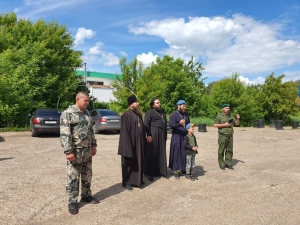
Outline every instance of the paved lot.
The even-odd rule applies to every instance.
[[[196,157],[196,170],[199,180],[192,182],[183,177],[179,181],[174,179],[170,170],[168,179],[163,178],[157,179],[151,184],[147,179],[142,189],[136,188],[131,192],[121,189],[121,179],[120,158],[117,154],[118,134],[100,134],[96,135],[98,142],[98,153],[93,160],[93,179],[92,186],[93,194],[102,201],[97,205],[82,205],[78,215],[70,215],[67,210],[65,190],[66,162],[59,141],[59,137],[46,136],[32,139],[29,132],[7,133],[0,133],[0,224],[129,224],[270,224],[300,224],[300,183],[299,142],[300,130],[288,128],[279,131],[274,128],[235,128],[234,145],[234,171],[227,170],[223,171],[218,168],[217,157],[217,129],[208,127],[206,133],[195,133],[198,140],[200,152]],[[169,134],[167,147],[169,153]]]

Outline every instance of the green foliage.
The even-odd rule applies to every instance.
[[[82,61],[80,57],[82,52],[72,50],[73,42],[71,34],[64,25],[60,25],[55,22],[46,22],[41,19],[34,23],[29,20],[19,19],[18,20],[15,13],[0,14],[0,95],[1,105],[9,108],[13,110],[12,115],[18,116],[27,114],[37,108],[66,108],[69,104],[74,102],[74,94],[76,94],[76,90],[80,84],[80,80],[76,77],[75,68],[81,67]],[[2,121],[8,122],[8,118],[5,119],[5,113],[2,109],[2,114],[0,114]],[[9,123],[15,123],[11,118]]]
[[[110,103],[108,102],[99,102],[91,100],[89,106],[88,105],[88,110],[101,109],[110,109]]]
[[[195,124],[195,126],[197,126],[201,123],[203,123],[207,125],[208,126],[213,126],[214,124],[214,119],[212,119],[204,117],[196,117],[194,118],[190,118],[191,123]]]
[[[283,119],[283,117],[289,115],[289,114],[294,115],[299,111],[299,109],[296,103],[295,99],[297,95],[298,89],[298,84],[295,82],[288,82],[282,83],[282,79],[283,79],[285,75],[281,75],[276,78],[273,73],[267,77],[264,84],[260,86],[260,90],[258,94],[258,99],[255,100],[260,103],[260,108],[261,112],[266,119],[268,118]]]
[[[119,105],[119,107],[121,111],[125,111],[128,107],[128,105],[127,100],[130,95],[135,95],[139,98],[140,97],[136,94],[137,92],[137,84],[136,86],[137,81],[141,76],[142,74],[143,66],[135,57],[130,63],[126,64],[128,62],[127,61],[126,57],[122,57],[119,62],[121,70],[122,76],[123,77],[116,76],[116,80],[112,83],[113,88],[114,86],[114,91],[113,93]]]

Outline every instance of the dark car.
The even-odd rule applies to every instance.
[[[97,109],[95,110],[91,110],[90,112],[94,123],[93,130],[94,128],[94,133],[98,133],[101,131],[115,131],[119,133],[120,132],[121,122],[121,116],[116,112],[112,110],[104,109]]]
[[[32,137],[35,137],[42,133],[55,134],[59,134],[60,132],[60,119],[61,113],[59,110],[55,109],[38,109],[31,115],[30,122],[30,129]]]

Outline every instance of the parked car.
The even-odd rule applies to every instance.
[[[59,134],[60,132],[60,119],[61,113],[59,110],[55,109],[37,109],[33,114],[29,114],[30,117],[31,115],[30,122],[30,126],[31,136],[34,137],[38,136],[38,134],[44,133]]]
[[[95,110],[91,110],[90,112],[94,123],[93,127],[94,131],[94,133],[98,133],[101,131],[115,131],[119,133],[120,132],[121,122],[121,116],[116,112],[112,110],[104,109],[97,109]]]

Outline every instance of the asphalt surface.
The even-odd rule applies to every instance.
[[[174,225],[181,224],[269,224],[300,224],[300,181],[299,144],[300,130],[287,127],[282,130],[268,127],[262,128],[235,128],[234,143],[233,171],[227,169],[224,171],[219,169],[217,159],[217,128],[207,127],[208,132],[195,132],[199,146],[199,153],[196,157],[196,174],[199,180],[191,181],[182,176],[180,180],[173,179],[170,169],[168,179],[160,178],[151,183],[145,177],[145,185],[141,188],[135,188],[131,191],[125,191],[121,186],[121,178],[120,157],[117,153],[119,135],[112,133],[97,134],[98,148],[98,153],[93,159],[93,176],[92,187],[93,195],[102,201],[96,205],[80,204],[79,215],[70,215],[67,208],[65,191],[66,169],[66,160],[59,142],[59,137],[47,135],[35,138],[31,137],[29,132],[14,132],[0,133],[0,224],[117,224],[170,224]],[[168,134],[167,153],[169,153],[169,142],[172,135]]]

